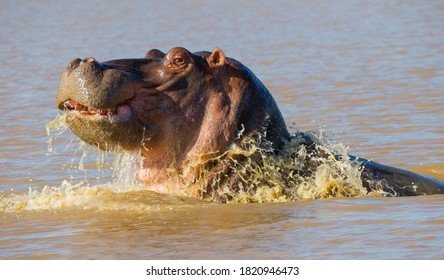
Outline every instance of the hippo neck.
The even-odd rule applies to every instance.
[[[283,117],[274,99],[269,91],[265,86],[245,65],[245,70],[251,81],[249,85],[248,93],[245,97],[249,99],[244,104],[251,108],[258,108],[255,110],[245,109],[245,113],[241,119],[241,123],[245,128],[245,135],[249,137],[252,134],[256,134],[265,139],[263,143],[275,150],[281,149],[290,139],[290,134],[289,134]]]

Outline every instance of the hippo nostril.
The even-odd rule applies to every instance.
[[[74,69],[77,68],[80,64],[82,60],[79,58],[73,60],[68,64],[68,68],[70,69]]]
[[[92,57],[88,57],[82,60],[81,59],[80,66],[82,66],[83,65],[89,69],[102,70],[102,64],[94,58]]]
[[[81,62],[85,63],[92,62],[96,62],[96,59],[92,57],[87,57],[89,58],[86,58]]]

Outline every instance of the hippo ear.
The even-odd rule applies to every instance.
[[[146,53],[145,58],[164,58],[165,55],[166,54],[161,51],[157,49],[152,49]]]
[[[222,66],[225,62],[226,57],[222,50],[221,50],[218,48],[216,48],[209,57],[208,60],[210,66],[213,67],[217,67]]]

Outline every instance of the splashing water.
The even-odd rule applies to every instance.
[[[69,165],[81,171],[85,171],[88,169],[86,161],[91,154],[96,154],[94,164],[98,171],[102,171],[105,173],[112,171],[113,184],[116,188],[116,191],[127,191],[127,186],[133,186],[138,184],[134,177],[134,163],[141,158],[128,152],[118,151],[114,151],[110,152],[101,150],[95,147],[88,145],[80,140],[76,140],[77,148],[73,141],[69,142],[64,148],[64,153],[70,148],[74,149],[73,156],[68,164],[65,165],[67,169]],[[49,155],[58,153],[51,143],[60,135],[65,132],[67,128],[66,119],[67,114],[63,114],[47,124],[46,128],[49,139],[48,142],[48,151]],[[79,161],[76,165],[75,161],[78,158]],[[81,156],[77,157],[80,152]],[[100,177],[96,177],[96,179],[100,179]]]
[[[119,205],[115,201],[121,194],[142,191],[143,187],[134,179],[134,166],[138,157],[132,154],[123,152],[113,153],[105,152],[85,144],[84,142],[71,140],[64,147],[62,153],[70,154],[69,150],[73,149],[73,155],[61,168],[67,170],[67,173],[86,173],[91,166],[86,161],[90,154],[97,153],[95,164],[91,169],[96,169],[100,173],[102,170],[104,174],[103,178],[95,176],[95,181],[85,177],[81,182],[72,182],[73,178],[63,180],[60,186],[45,186],[41,189],[35,188],[31,188],[26,192],[15,192],[0,194],[0,212],[14,212],[28,210],[59,210],[76,208],[77,209],[97,209],[101,210],[122,208],[124,204]],[[47,156],[53,156],[61,152],[55,148],[54,143],[60,135],[66,131],[67,127],[65,120],[67,114],[63,114],[47,124],[46,128],[48,136],[48,151]],[[104,179],[108,179],[107,183],[98,183]],[[139,204],[136,208],[140,208]]]
[[[347,158],[348,149],[341,144],[332,144],[326,141],[323,130],[296,134],[278,155],[265,148],[260,137],[256,139],[248,139],[241,145],[233,145],[223,154],[211,160],[210,166],[226,166],[221,169],[203,168],[193,184],[208,187],[201,192],[201,199],[208,201],[220,201],[232,203],[267,202],[276,202],[337,197],[364,196],[367,192],[361,183],[359,165]],[[60,186],[45,186],[41,189],[31,189],[27,192],[0,194],[0,211],[9,212],[36,210],[64,210],[69,209],[126,210],[149,211],[161,204],[184,203],[188,199],[175,196],[158,194],[146,190],[135,178],[135,166],[141,160],[140,156],[121,151],[105,152],[90,146],[79,140],[72,141],[64,145],[63,153],[70,149],[74,149],[74,156],[62,167],[69,172],[86,172],[90,168],[106,173],[112,172],[112,176],[105,176],[106,182],[100,184],[100,177],[96,177],[93,181],[85,177],[83,181],[75,182],[64,179]],[[48,142],[48,156],[59,153],[53,143],[67,128],[64,114],[47,124]],[[85,162],[91,153],[97,153],[94,167]],[[308,138],[314,145],[314,149],[305,144]],[[334,155],[339,155],[348,160],[339,160]],[[199,165],[203,162],[195,162],[190,164]]]
[[[212,182],[212,187],[225,202],[270,202],[293,201],[303,199],[313,199],[339,197],[347,197],[365,195],[368,191],[363,187],[358,163],[348,160],[347,148],[340,144],[330,144],[326,141],[322,130],[312,132],[296,133],[288,144],[287,143],[279,154],[274,153],[260,147],[258,140],[253,140],[244,148],[235,145],[227,152],[227,156],[234,164],[229,167],[230,178],[227,178],[226,174],[219,174],[218,178]],[[311,148],[306,144],[307,138],[315,145]],[[240,154],[245,158],[239,161],[235,160]],[[338,160],[336,155],[341,156],[347,160]]]

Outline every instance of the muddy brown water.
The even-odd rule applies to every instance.
[[[444,259],[444,196],[397,198],[370,197],[311,199],[280,203],[222,205],[179,197],[161,195],[145,191],[131,179],[131,156],[100,153],[83,145],[67,131],[48,137],[44,126],[58,116],[54,97],[62,68],[73,58],[92,56],[99,60],[128,57],[142,57],[149,48],[158,48],[166,51],[176,46],[183,46],[193,51],[221,48],[226,54],[243,62],[262,80],[274,95],[291,130],[324,130],[331,141],[349,146],[352,154],[444,179],[444,20],[444,3],[440,1],[273,1],[193,1],[3,1],[0,5],[0,55],[2,63],[0,74],[0,229],[0,259],[261,259]]]

